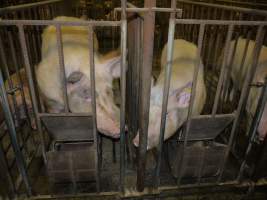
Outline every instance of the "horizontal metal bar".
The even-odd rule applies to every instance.
[[[10,6],[2,8],[0,8],[0,14],[2,14],[8,12],[14,12],[12,11],[27,9],[40,6],[45,5],[61,2],[65,1],[63,0],[48,0],[46,1],[39,2],[33,3],[29,3],[20,5]]]
[[[233,6],[222,5],[210,3],[199,2],[184,0],[179,0],[178,3],[184,3],[196,5],[208,7],[218,8],[220,9],[236,11],[241,12],[248,14],[255,14],[263,16],[267,16],[267,11],[255,9],[241,7]]]
[[[214,185],[214,183],[204,183],[200,185],[194,184],[181,185],[180,187],[176,186],[165,186],[159,187],[157,191],[153,193],[149,190],[145,190],[142,194],[136,193],[125,196],[126,198],[130,198],[135,196],[133,195],[144,196],[152,195],[156,196],[165,197],[172,195],[178,196],[178,194],[190,194],[190,195],[203,193],[203,192],[207,193],[207,189],[209,191],[223,191],[225,192],[230,190],[233,191],[238,191],[242,193],[242,196],[244,191],[239,190],[243,188],[245,190],[251,186],[251,181],[244,181],[244,182],[240,184],[236,181],[228,181],[224,183],[222,183],[219,185]],[[66,195],[38,195],[30,197],[28,198],[31,200],[38,200],[64,198],[69,198],[78,199],[88,197],[105,197],[108,199],[116,197],[122,197],[122,194],[119,192],[102,192],[98,193],[81,193]],[[267,180],[265,178],[265,181],[260,181],[255,183],[255,186],[263,186],[265,185]],[[188,189],[190,191],[184,192],[186,191],[183,191]]]
[[[3,25],[22,25],[20,26],[27,25],[38,25],[36,26],[44,25],[42,26],[51,25],[59,25],[76,26],[90,26],[88,25],[97,26],[119,26],[121,25],[121,21],[98,21],[94,20],[90,21],[64,21],[46,20],[0,20],[0,26]]]
[[[176,24],[197,24],[214,25],[233,25],[250,26],[265,26],[267,25],[267,21],[243,21],[225,20],[212,20],[200,19],[202,20],[196,19],[176,19]]]
[[[214,119],[218,118],[231,117],[235,117],[236,113],[234,111],[233,113],[225,114],[218,114],[214,117],[211,115],[201,115],[193,116],[192,119],[196,119],[211,118],[216,118]]]
[[[151,12],[151,11],[154,12],[177,12],[182,13],[182,9],[165,8],[156,7],[148,8],[141,8],[135,7],[137,8],[131,7],[130,8],[126,8],[126,12]],[[117,11],[121,11],[121,8],[116,8],[113,10]]]
[[[38,116],[41,117],[92,117],[92,114],[90,113],[38,113]]]

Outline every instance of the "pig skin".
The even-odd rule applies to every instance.
[[[189,99],[187,98],[182,100],[186,100],[186,105],[182,105],[180,101],[183,97],[180,95],[184,94],[184,90],[180,88],[182,88],[189,84],[187,83],[192,83],[194,70],[196,59],[197,47],[193,44],[181,39],[174,40],[173,61],[168,103],[166,125],[165,129],[164,140],[170,138],[183,124],[186,120],[188,113],[188,109]],[[148,136],[147,149],[151,149],[157,146],[159,142],[161,114],[162,98],[164,83],[165,70],[162,70],[157,81],[151,90],[150,109],[149,117]],[[201,63],[198,75],[197,83],[195,100],[193,106],[193,115],[199,115],[203,108],[205,103],[206,97],[206,90],[204,82],[204,68],[202,62]],[[161,66],[163,69],[166,65],[167,45],[164,46],[162,53],[161,62]],[[139,146],[139,132],[133,140],[135,146]]]

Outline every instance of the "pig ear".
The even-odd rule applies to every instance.
[[[172,92],[172,93],[169,97],[168,110],[170,110],[180,108],[184,108],[188,107],[190,102],[191,88],[186,88],[182,90],[178,89]]]
[[[106,63],[110,73],[111,74],[113,78],[117,78],[120,77],[121,63],[121,56],[116,56],[118,57],[114,57],[108,60],[107,63]]]

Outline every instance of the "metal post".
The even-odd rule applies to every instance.
[[[93,26],[89,26],[89,52],[90,68],[90,72],[91,92],[92,100],[91,104],[93,113],[92,117],[93,121],[93,130],[94,138],[95,156],[95,160],[96,180],[96,184],[97,192],[100,192],[100,174],[99,155],[100,151],[99,150],[99,136],[97,132],[97,121],[96,104],[95,85],[95,74],[94,55],[94,43],[93,36],[94,32],[93,30]]]
[[[155,183],[155,187],[158,187],[160,182],[160,176],[159,178],[160,172],[161,161],[162,155],[162,149],[163,145],[164,137],[166,122],[167,109],[168,103],[169,89],[170,85],[172,68],[173,48],[174,39],[175,31],[175,14],[174,11],[171,15],[169,22],[168,42],[167,47],[167,65],[165,66],[161,66],[165,68],[165,77],[164,81],[163,98],[162,104],[161,123],[160,127],[159,144],[157,149],[158,151],[157,160],[155,172],[155,176],[156,180]],[[176,0],[172,0],[172,8],[176,9]]]
[[[143,47],[143,60],[141,72],[141,78],[142,82],[141,95],[140,104],[141,108],[140,119],[139,145],[138,152],[138,156],[137,183],[137,190],[140,192],[144,190],[145,171],[146,167],[146,162],[147,140],[147,135],[149,119],[150,96],[151,84],[151,74],[152,70],[153,52],[154,41],[155,19],[155,13],[151,11],[146,13],[145,12],[143,28],[144,32],[143,31],[144,36]],[[156,6],[156,0],[145,0],[144,7],[150,8]]]
[[[120,115],[120,188],[121,192],[124,192],[125,172],[125,106],[126,86],[126,53],[127,49],[126,45],[127,41],[126,42],[127,36],[127,28],[126,7],[126,0],[121,0],[121,5],[122,9],[121,16],[121,77],[120,84],[121,94]]]

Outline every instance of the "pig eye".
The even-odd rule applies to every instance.
[[[67,82],[73,84],[74,84],[79,81],[80,81],[83,75],[83,73],[79,72],[74,72],[72,73],[71,73],[67,79]]]

